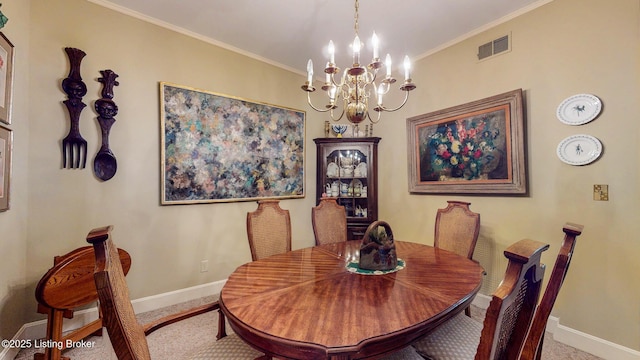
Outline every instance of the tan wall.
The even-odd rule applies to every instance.
[[[12,179],[10,187],[10,211],[0,213],[0,338],[11,338],[19,327],[25,323],[25,288],[29,286],[25,278],[28,264],[26,260],[28,241],[28,171],[27,164],[29,153],[29,124],[28,103],[29,51],[28,47],[29,37],[29,1],[3,1],[0,10],[9,18],[9,22],[1,30],[15,47],[12,124],[7,127],[13,131],[14,142]],[[32,311],[34,307],[30,306],[28,311]]]
[[[640,350],[640,289],[637,285],[640,272],[638,233],[640,229],[638,218],[640,152],[637,147],[640,124],[634,110],[639,98],[640,4],[637,0],[555,0],[541,7],[426,58],[415,65],[414,79],[418,87],[411,95],[407,108],[381,122],[376,131],[384,134],[380,146],[380,189],[380,215],[389,222],[398,238],[431,243],[436,209],[445,205],[448,198],[470,201],[472,210],[480,212],[482,222],[478,249],[494,249],[493,259],[503,259],[502,250],[516,240],[527,237],[552,244],[543,259],[551,267],[563,235],[561,226],[567,221],[585,224],[584,234],[579,238],[571,268],[553,312],[563,325],[636,350]],[[407,163],[401,160],[407,155],[406,118],[521,88],[525,91],[530,197],[433,195],[409,195],[407,189]],[[555,156],[558,143],[567,136],[583,133],[600,138],[604,148],[603,156],[592,165],[575,167],[564,164]],[[556,119],[555,110],[562,100],[577,93],[593,93],[603,101],[604,109],[596,120],[581,126],[567,126]],[[478,63],[476,47],[509,32],[512,36],[512,52]],[[592,199],[593,184],[609,184],[610,202],[597,202]],[[482,263],[490,273],[487,280],[494,274],[501,279],[506,263]]]
[[[480,245],[498,253],[483,264],[492,276],[505,270],[498,254],[509,244],[525,236],[553,244],[543,259],[551,265],[562,236],[561,227],[566,220],[585,224],[567,280],[554,310],[563,325],[639,351],[640,291],[636,285],[640,268],[635,258],[640,251],[637,220],[639,151],[635,149],[640,128],[633,112],[639,95],[639,5],[637,0],[556,0],[544,6],[415,63],[414,79],[418,86],[405,109],[386,116],[373,132],[382,138],[380,152],[380,216],[391,224],[398,239],[431,243],[436,208],[442,207],[447,199],[469,200],[482,217]],[[315,189],[315,149],[311,140],[322,134],[324,117],[309,110],[299,86],[305,78],[81,0],[4,0],[2,9],[11,19],[4,32],[17,44],[25,66],[17,81],[16,142],[12,211],[0,215],[1,247],[12,259],[0,262],[0,336],[11,337],[23,323],[37,319],[33,289],[54,256],[83,245],[88,229],[114,223],[114,240],[133,255],[133,267],[128,277],[134,299],[226,278],[239,265],[250,260],[244,221],[246,212],[255,209],[254,202],[179,206],[159,206],[159,108],[158,81],[166,81],[307,111],[306,199],[282,201],[282,206],[292,211],[294,249],[313,244],[309,215]],[[434,195],[409,195],[407,189],[406,118],[515,89],[525,90],[530,196],[522,197]],[[82,75],[89,89],[84,101],[91,104],[99,95],[98,70],[110,68],[120,75],[114,98],[120,109],[109,140],[119,163],[116,177],[104,183],[96,179],[89,168],[82,170],[61,169],[59,143],[67,130],[67,115],[61,101],[66,99],[59,82],[68,74],[65,46],[80,47],[88,54],[82,64]],[[573,167],[560,162],[554,153],[557,145],[565,136],[580,133],[592,134],[602,141],[606,150],[601,159],[589,166]],[[593,93],[604,101],[604,109],[598,120],[575,128],[561,123],[555,117],[556,107],[564,98],[577,93]],[[476,62],[476,47],[507,32],[512,32],[513,51],[487,61]],[[82,133],[88,141],[90,155],[99,149],[99,131],[90,105],[82,113]],[[592,201],[592,184],[609,184],[611,193],[609,202]],[[199,262],[208,258],[212,271],[199,273]]]
[[[134,299],[224,279],[238,266],[250,260],[245,224],[246,213],[256,208],[256,202],[245,202],[171,206],[160,206],[160,145],[159,82],[164,81],[307,111],[306,101],[300,87],[304,77],[116,12],[86,1],[76,0],[32,0],[30,16],[21,19],[9,12],[15,2],[7,1],[2,10],[10,16],[9,24],[22,22],[29,24],[30,38],[16,44],[20,52],[28,50],[31,67],[21,69],[22,87],[30,86],[28,96],[23,92],[16,136],[24,144],[16,148],[17,192],[30,195],[14,198],[15,210],[0,215],[0,221],[13,221],[9,233],[9,250],[16,255],[11,262],[24,264],[9,266],[2,260],[1,282],[13,286],[0,294],[10,298],[0,303],[2,336],[10,338],[23,323],[43,317],[36,313],[34,291],[37,281],[52,264],[53,257],[87,244],[85,238],[90,228],[114,224],[114,242],[131,253],[133,264],[128,279]],[[88,106],[81,113],[81,133],[88,142],[89,160],[85,169],[61,169],[60,141],[68,132],[68,114],[62,103],[66,98],[60,84],[70,71],[64,47],[77,47],[88,53],[81,64],[81,73],[88,88],[84,101]],[[100,97],[101,85],[96,80],[104,68],[117,72],[120,85],[114,88],[114,100],[120,109],[110,135],[110,144],[118,162],[117,174],[110,181],[102,182],[93,175],[91,163],[100,146],[100,133],[92,103]],[[315,203],[315,145],[312,140],[313,134],[322,134],[324,125],[318,114],[309,114],[306,129],[306,198],[283,200],[280,206],[292,212],[294,249],[313,245],[310,210]],[[13,297],[26,302],[18,307],[18,315],[12,316]],[[200,273],[200,260],[209,260],[210,272]]]

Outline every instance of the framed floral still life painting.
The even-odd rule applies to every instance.
[[[469,103],[413,117],[407,119],[409,180],[409,192],[415,193],[486,194],[509,194],[522,195],[527,193],[524,133],[524,111],[522,90],[519,89]]]
[[[160,86],[161,100],[161,153],[162,205],[244,201],[271,198],[304,198],[305,112],[292,109],[162,82]]]
[[[13,77],[13,68],[14,48],[12,44],[1,31],[0,33],[0,121],[7,124],[11,124],[11,109],[12,99]]]
[[[5,211],[9,209],[9,201],[10,189],[12,148],[12,131],[0,125],[0,212]]]

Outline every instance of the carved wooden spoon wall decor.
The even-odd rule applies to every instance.
[[[68,56],[70,63],[70,72],[67,78],[62,81],[62,87],[69,98],[63,102],[66,106],[70,116],[70,129],[68,135],[62,140],[63,168],[67,168],[67,163],[69,168],[84,168],[86,164],[87,143],[85,139],[80,135],[79,126],[80,113],[86,105],[82,102],[82,98],[87,92],[87,88],[80,75],[80,66],[82,58],[87,54],[79,49],[66,47],[65,50]]]
[[[95,109],[99,115],[97,119],[101,128],[102,140],[102,144],[100,149],[94,159],[94,172],[97,177],[104,181],[111,179],[115,174],[117,170],[117,161],[109,146],[109,135],[112,124],[116,121],[114,117],[118,112],[118,108],[113,99],[113,87],[120,84],[115,79],[119,76],[111,70],[101,70],[102,77],[97,80],[103,84],[102,98],[95,102]]]

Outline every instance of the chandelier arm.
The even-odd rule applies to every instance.
[[[370,113],[371,112],[367,111],[367,116],[371,124],[376,124],[380,121],[381,117],[381,111],[377,111],[376,110],[377,114],[375,122],[370,115]]]
[[[385,111],[386,112],[393,112],[398,110],[402,108],[406,103],[408,99],[409,93],[409,91],[405,91],[405,97],[403,102],[398,107],[394,108],[388,108],[383,105],[378,105],[378,107],[380,110],[379,112]]]
[[[307,92],[308,102],[308,103],[315,111],[322,112],[327,112],[333,109],[332,108],[332,107],[326,109],[322,109],[315,107],[312,103],[310,97],[310,93],[312,92]]]
[[[342,118],[344,114],[344,107],[343,107],[339,117],[336,118],[335,119],[333,110],[336,108],[334,107],[335,108],[330,108],[330,117],[332,121],[337,122],[342,119]]]
[[[374,122],[370,115],[370,112],[367,110],[365,118],[368,118],[371,123],[375,123]]]
[[[336,86],[340,88],[341,89],[347,84],[347,80],[346,79],[347,75],[347,71],[344,71],[342,75],[341,77],[340,75],[340,83],[335,83],[337,82],[333,81]],[[333,78],[331,79],[333,80]]]
[[[382,95],[384,95],[388,94],[389,91],[391,87],[392,86],[388,83],[382,82],[381,84],[383,87],[383,91]],[[377,94],[379,89],[377,86],[376,88],[376,92]]]
[[[370,75],[371,73],[371,81],[370,79],[369,84],[373,85],[375,88],[375,83],[377,76],[377,69],[373,69],[375,70],[371,70]]]
[[[330,77],[330,80],[333,85],[337,88],[340,88],[342,85],[342,83],[337,83],[335,80],[335,73],[332,73]]]
[[[378,114],[377,118],[376,116],[376,121],[373,121],[373,120],[370,115],[369,118],[369,122],[370,120],[372,124],[377,124],[380,120],[381,115],[382,117],[382,111],[376,111]]]

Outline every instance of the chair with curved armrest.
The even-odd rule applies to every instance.
[[[34,360],[69,360],[67,356],[62,356],[62,352],[67,348],[68,341],[75,342],[85,338],[90,335],[102,335],[102,316],[98,311],[98,319],[73,331],[63,334],[63,318],[73,318],[75,309],[93,303],[97,303],[98,297],[93,276],[93,271],[95,267],[95,259],[93,247],[85,246],[76,249],[64,255],[54,257],[54,266],[45,273],[36,286],[35,295],[38,305],[36,310],[40,313],[47,314],[47,327],[45,340],[52,341],[63,346],[44,347],[44,353],[34,353]],[[119,256],[122,264],[124,276],[129,271],[131,264],[131,257],[124,249],[118,249]]]
[[[440,248],[454,252],[461,256],[471,259],[473,255],[479,235],[480,223],[480,214],[471,211],[469,207],[471,203],[459,201],[447,201],[448,204],[446,208],[437,210],[435,225],[434,246]],[[465,312],[466,316],[471,316],[470,307],[466,307]]]
[[[439,326],[434,332],[412,344],[423,357],[434,360],[439,359],[474,359],[478,360],[517,359],[533,316],[540,292],[545,267],[540,262],[542,252],[548,249],[549,245],[537,241],[525,239],[512,244],[503,252],[509,261],[504,278],[494,293],[486,313],[483,325],[468,316],[460,314]]]
[[[345,208],[337,203],[335,198],[321,198],[319,205],[312,208],[312,222],[316,245],[326,244],[347,241],[347,225]]]
[[[278,200],[262,200],[258,202],[258,207],[255,211],[247,213],[247,231],[250,248],[253,261],[284,252],[291,251],[291,224],[289,211],[280,208]]]
[[[112,346],[119,360],[150,360],[150,354],[146,336],[155,331],[167,325],[220,308],[218,301],[170,315],[145,325],[138,323],[130,300],[128,287],[116,248],[111,239],[110,234],[112,225],[91,230],[87,237],[87,241],[93,245],[95,254],[95,262],[94,279],[98,295],[104,325],[107,329]],[[203,349],[196,357],[200,359],[205,359],[202,354],[210,355],[209,359],[233,359],[242,358],[249,359],[261,357],[261,353],[251,348],[235,335],[226,336],[223,327],[219,326],[217,339],[213,346]]]
[[[567,273],[574,249],[577,237],[582,233],[583,226],[578,224],[566,223],[563,228],[565,235],[548,283],[542,298],[536,310],[534,318],[526,338],[520,359],[526,360],[541,359],[543,339],[547,322],[556,299]]]

